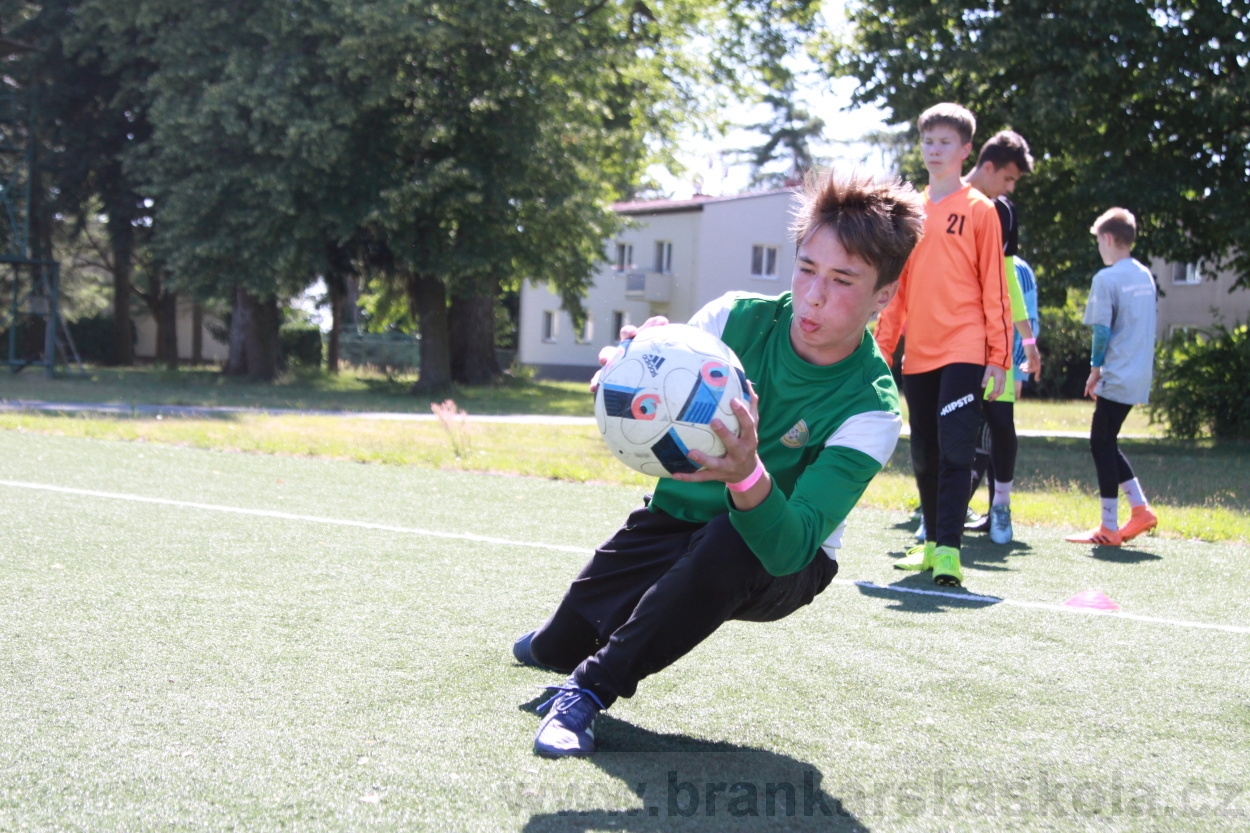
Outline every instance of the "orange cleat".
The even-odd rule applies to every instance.
[[[1099,528],[1089,532],[1066,537],[1066,541],[1080,544],[1110,546],[1121,546],[1122,538],[1118,530],[1108,528],[1101,525]]]
[[[1122,542],[1126,542],[1155,528],[1158,524],[1158,517],[1145,505],[1133,508],[1131,518],[1118,530]]]

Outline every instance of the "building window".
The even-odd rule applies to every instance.
[[[585,320],[581,329],[576,338],[577,343],[582,344],[588,344],[592,342],[594,329],[593,324],[593,319],[590,313],[587,311]]]
[[[620,333],[621,329],[629,324],[629,315],[627,311],[622,311],[618,310],[613,312],[612,317],[612,331],[611,335],[612,343],[617,344],[620,340]]]
[[[1198,263],[1175,263],[1172,268],[1172,283],[1175,285],[1197,285],[1203,283],[1204,275]]]
[[[779,246],[756,245],[752,247],[751,275],[758,278],[773,279],[777,278],[777,263]]]
[[[549,310],[543,312],[543,319],[542,340],[548,343],[552,343],[556,342],[558,333],[558,312]]]
[[[655,254],[653,271],[664,274],[671,274],[672,270],[672,243],[669,241],[656,241],[655,246]]]
[[[626,271],[633,268],[633,245],[624,243],[617,243],[616,248],[616,262],[615,267],[617,271]]]

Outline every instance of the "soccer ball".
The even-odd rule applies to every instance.
[[[731,349],[713,335],[688,325],[671,324],[642,329],[633,339],[622,342],[611,360],[602,368],[595,398],[595,411],[598,427],[613,454],[633,469],[650,476],[671,477],[674,473],[698,471],[701,467],[688,459],[687,452],[695,448],[712,456],[723,456],[726,448],[708,425],[715,417],[737,433],[739,422],[729,406],[734,397],[749,401],[747,382],[741,363]]]

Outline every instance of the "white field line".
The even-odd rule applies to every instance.
[[[501,545],[535,548],[586,555],[593,551],[586,548],[511,540],[502,538],[464,533],[452,533],[345,519],[338,519],[269,510],[253,509],[126,494],[15,481],[0,480],[0,486],[46,491],[65,494],[151,504],[309,523],[324,524],[415,535]]]
[[[585,555],[593,551],[587,548],[514,540],[464,533],[450,533],[416,528],[274,511],[186,501],[17,481],[0,480],[0,487],[46,491],[55,493],[107,499],[300,522],[331,525],[490,544],[534,548]],[[1250,627],[1177,620],[1127,613],[1036,602],[1019,601],[1000,597],[877,584],[870,582],[834,578],[834,584],[886,592],[942,597],[964,602],[1006,605],[1069,614],[1096,615],[1185,628],[1213,630],[1250,635]]]

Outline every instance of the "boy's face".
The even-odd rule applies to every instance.
[[[947,177],[961,174],[963,163],[971,152],[971,143],[963,143],[958,132],[954,127],[944,124],[937,124],[922,132],[921,137],[921,149],[926,169],[931,177]]]
[[[798,250],[792,284],[793,317],[790,330],[791,343],[799,357],[815,365],[831,365],[847,357],[859,346],[869,319],[889,303],[897,289],[898,281],[876,290],[877,269],[860,258],[848,254],[831,228],[822,225],[801,244]]]
[[[997,167],[991,162],[986,162],[982,167],[977,178],[979,190],[992,200],[1004,195],[1013,193],[1016,184],[1022,175],[1020,170],[1016,163],[1008,161],[1001,167]]]

